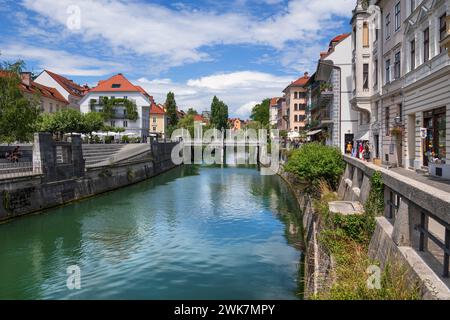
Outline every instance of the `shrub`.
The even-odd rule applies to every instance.
[[[384,211],[384,184],[382,180],[382,174],[378,171],[373,174],[371,178],[371,190],[369,194],[368,200],[366,201],[365,208],[366,213],[373,216],[381,215]]]
[[[345,164],[340,150],[334,147],[327,146],[317,143],[311,143],[303,145],[300,149],[293,152],[285,166],[285,170],[298,176],[307,186],[311,190],[317,188],[319,181],[323,179],[334,189],[336,189],[339,180],[344,171]]]
[[[130,141],[129,137],[127,135],[123,135],[125,136],[122,136],[121,141],[123,143],[129,143]]]

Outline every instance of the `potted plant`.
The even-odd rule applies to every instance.
[[[401,137],[403,134],[403,128],[399,126],[397,126],[392,128],[390,133],[392,134],[390,135],[397,137]]]

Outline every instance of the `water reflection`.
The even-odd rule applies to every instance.
[[[297,238],[290,233],[298,208],[292,195],[278,176],[262,176],[253,168],[184,166],[139,184],[35,216],[25,218],[0,226],[0,298],[38,299],[43,298],[74,299],[84,298],[137,299],[294,299],[298,290],[296,282],[300,252],[293,247],[298,247]],[[66,287],[66,267],[74,264],[79,265],[82,272],[82,291],[69,291]]]

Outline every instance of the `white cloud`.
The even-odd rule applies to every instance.
[[[216,95],[229,106],[229,112],[230,116],[237,116],[243,118],[248,118],[254,105],[266,98],[282,95],[281,90],[294,79],[287,77],[276,76],[271,74],[251,71],[236,72],[216,74],[195,79],[191,79],[183,83],[175,83],[168,79],[162,79],[150,80],[143,78],[137,80],[137,84],[143,86],[150,94],[154,96],[157,102],[164,103],[167,92],[174,91],[178,106],[183,109],[187,109],[191,106],[199,111],[209,110],[213,96]]]
[[[330,25],[334,15],[349,17],[354,6],[354,0],[323,0],[319,1],[303,0],[291,0],[284,9],[267,19],[262,20],[244,13],[221,13],[205,10],[196,10],[177,5],[177,9],[171,9],[155,4],[145,3],[141,1],[126,2],[117,0],[80,0],[75,3],[81,8],[81,30],[74,32],[84,41],[105,40],[112,48],[128,50],[136,54],[161,59],[161,64],[167,67],[181,65],[185,63],[202,61],[210,58],[204,51],[205,47],[220,44],[257,44],[270,46],[279,50],[287,49],[291,42],[300,42],[307,47],[307,41],[316,41],[321,30]],[[65,27],[69,16],[66,9],[75,2],[72,0],[22,0],[24,7],[35,11]],[[275,4],[278,0],[265,0],[265,2]]]
[[[15,60],[19,59],[39,61],[39,67],[43,69],[47,69],[57,73],[75,76],[102,76],[124,67],[115,63],[103,61],[93,58],[89,58],[77,55],[73,55],[67,52],[59,50],[51,50],[43,48],[39,48],[18,44],[11,44],[3,47],[1,49],[2,58],[7,59]]]

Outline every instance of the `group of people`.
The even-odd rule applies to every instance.
[[[370,145],[368,141],[358,141],[355,146],[352,142],[348,142],[346,146],[346,153],[351,154],[351,157],[352,156],[364,161],[369,162],[371,158],[371,154]]]
[[[14,163],[19,162],[20,156],[21,158],[21,152],[18,150],[20,149],[19,146],[16,146],[13,150],[12,152],[6,152],[5,155],[5,159]]]

